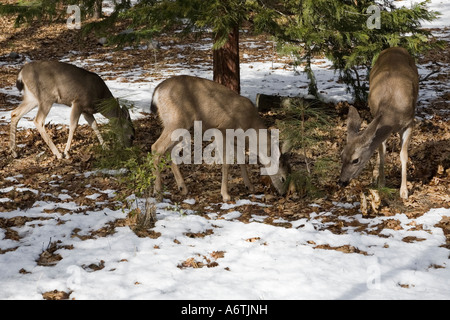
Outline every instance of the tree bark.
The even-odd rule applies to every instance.
[[[221,48],[213,51],[213,65],[214,81],[224,85],[229,88],[238,93],[240,93],[240,70],[239,47],[239,28],[237,25],[229,34],[227,43]]]
[[[102,0],[96,0],[94,6],[94,10],[93,17],[94,19],[98,19],[102,17]]]

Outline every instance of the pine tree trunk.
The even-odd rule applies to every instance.
[[[240,71],[239,48],[239,28],[237,25],[228,36],[228,42],[221,48],[213,51],[213,63],[214,81],[224,85],[238,93],[240,93]]]
[[[94,4],[94,10],[93,17],[94,19],[98,19],[102,17],[102,0],[96,0]]]

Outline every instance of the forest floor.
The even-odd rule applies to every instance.
[[[120,201],[132,193],[118,176],[98,173],[94,148],[98,143],[92,130],[85,124],[77,129],[71,151],[71,159],[58,160],[53,157],[35,128],[22,128],[17,135],[20,152],[18,160],[10,157],[9,150],[9,119],[6,112],[0,119],[0,227],[5,238],[19,243],[23,235],[19,229],[28,223],[50,218],[27,216],[26,212],[39,202],[50,201],[59,205],[46,209],[46,213],[63,215],[68,213],[63,204],[69,200],[80,206],[79,214],[91,211],[113,210],[123,205]],[[326,104],[331,111],[330,124],[326,129],[319,129],[314,133],[321,138],[314,144],[290,152],[290,162],[294,171],[305,172],[306,161],[311,169],[311,185],[306,185],[285,197],[277,196],[265,180],[260,178],[258,166],[251,167],[251,177],[257,191],[249,195],[240,178],[238,167],[232,169],[230,194],[235,198],[229,204],[234,204],[243,199],[265,203],[256,205],[251,202],[240,207],[241,215],[235,219],[247,224],[256,215],[264,216],[262,223],[291,228],[291,222],[302,218],[315,219],[333,234],[345,234],[351,228],[373,235],[382,235],[383,230],[401,228],[400,222],[395,219],[387,220],[376,227],[353,219],[341,219],[361,213],[362,194],[369,198],[369,189],[374,189],[371,180],[371,171],[375,162],[374,158],[361,175],[345,189],[337,187],[340,167],[340,154],[346,139],[346,116],[350,101],[339,101]],[[79,37],[77,31],[67,30],[64,24],[41,25],[37,23],[30,28],[12,28],[12,19],[0,17],[0,88],[9,90],[0,90],[0,111],[9,112],[19,105],[20,99],[13,90],[17,74],[25,59],[33,60],[44,59],[78,61],[90,59],[101,62],[92,65],[89,69],[102,74],[105,80],[123,82],[159,82],[166,76],[161,70],[182,65],[203,68],[203,72],[212,72],[212,55],[210,50],[196,50],[193,39],[166,36],[157,39],[168,48],[164,50],[115,50],[110,47],[99,45],[96,36]],[[421,85],[427,94],[421,95],[409,154],[408,177],[409,200],[403,201],[398,194],[400,179],[398,135],[389,138],[386,171],[388,191],[379,190],[381,200],[373,211],[364,212],[364,218],[393,217],[403,213],[410,219],[417,219],[434,208],[450,208],[450,125],[449,102],[450,28],[439,30],[442,38],[447,40],[447,48],[429,53],[418,61],[426,75],[439,64],[443,70],[433,75]],[[181,169],[190,190],[189,201],[178,193],[171,173],[168,169],[163,179],[168,191],[165,196],[179,206],[179,210],[193,211],[198,215],[207,216],[222,206],[220,192],[221,170],[219,166],[196,166],[182,165]],[[291,68],[289,57],[280,57],[273,51],[273,47],[264,36],[254,36],[242,33],[241,63],[266,62],[272,58]],[[161,129],[158,119],[144,110],[134,122],[137,134],[135,142],[142,150],[149,151],[152,144],[158,137]],[[89,239],[110,235],[128,223],[127,219],[121,218],[81,236],[74,228],[72,236]],[[69,127],[56,123],[49,123],[46,129],[60,150],[64,148]],[[272,110],[261,115],[270,127],[284,121],[285,110]],[[442,229],[447,239],[444,247],[450,250],[450,216],[444,216],[434,227]],[[321,248],[355,253],[354,246],[327,246]],[[55,253],[46,258],[40,256],[41,263],[50,265],[59,259]],[[24,215],[5,218],[1,213],[24,211]],[[371,120],[366,106],[358,106],[365,120]],[[127,71],[137,69],[143,71],[137,76],[127,79]],[[16,246],[5,248],[0,247],[0,255],[16,250]],[[207,46],[210,38],[195,41]],[[410,237],[404,237],[405,242],[421,241]],[[19,58],[8,57],[11,52],[18,52]],[[46,252],[54,252],[64,246],[55,243],[55,250]],[[155,232],[148,232],[148,237],[159,237]],[[192,234],[192,237],[205,237],[205,234]],[[230,207],[224,214],[232,212],[234,207]],[[319,212],[333,212],[324,216]],[[112,196],[107,190],[116,190]],[[333,86],[343,86],[334,81]],[[346,207],[342,203],[353,204]]]

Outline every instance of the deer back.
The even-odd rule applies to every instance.
[[[408,126],[413,122],[418,93],[418,83],[419,81],[417,68],[413,57],[404,48],[394,47],[382,51],[379,56],[370,73],[370,88],[368,102],[371,112],[374,118],[380,114],[384,115],[380,125],[389,126],[396,132]]]
[[[39,101],[49,103],[60,103],[70,106],[75,99],[82,107],[92,109],[90,113],[95,113],[99,111],[94,107],[97,102],[103,99],[107,99],[113,97],[110,91],[102,79],[96,74],[70,64],[54,61],[35,61],[25,65],[19,74],[19,78],[24,83],[26,87]]]
[[[415,109],[418,92],[418,74],[414,60],[404,48],[388,48],[381,52],[370,73],[370,87],[368,103],[372,114],[374,118],[364,130],[360,131],[362,121],[357,110],[353,107],[349,108],[347,127],[347,143],[342,152],[342,166],[340,178],[340,185],[347,185],[351,179],[356,178],[374,153],[391,134],[405,129],[411,126],[414,120]]]
[[[152,108],[154,113],[157,109],[162,122],[165,127],[175,123],[178,127],[191,128],[195,121],[202,121],[202,126],[205,131],[210,128],[227,129],[239,128],[246,130],[249,128],[259,129],[264,127],[256,108],[250,100],[238,94],[224,86],[210,80],[189,76],[176,76],[163,81],[155,90],[153,95]]]

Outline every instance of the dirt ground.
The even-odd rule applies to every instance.
[[[79,195],[77,201],[91,209],[99,209],[108,205],[115,206],[117,202],[98,205],[98,200],[89,200],[84,196],[94,193],[93,188],[122,190],[128,192],[117,177],[96,175],[87,177],[83,173],[95,170],[95,155],[92,147],[98,143],[92,130],[86,126],[81,126],[77,129],[71,151],[72,159],[55,160],[35,129],[20,130],[17,136],[19,143],[25,145],[18,159],[12,159],[9,153],[9,119],[0,119],[0,190],[16,183],[5,177],[17,177],[24,191],[15,190],[4,193],[3,197],[14,197],[14,202],[0,202],[0,213],[19,209],[25,210],[33,205],[34,201],[50,199],[54,202],[62,188]],[[383,195],[376,212],[371,211],[366,214],[391,216],[401,212],[411,217],[418,217],[433,208],[450,208],[450,124],[442,110],[449,110],[448,74],[438,73],[430,77],[436,89],[436,95],[419,114],[423,120],[417,121],[410,148],[408,174],[408,186],[410,198],[403,202],[398,195],[400,180],[399,157],[399,136],[389,138],[386,164],[387,185],[396,192]],[[12,28],[12,18],[0,17],[0,61],[11,61],[9,65],[2,65],[0,72],[0,88],[14,87],[18,68],[13,67],[21,62],[8,56],[12,51],[27,55],[32,59],[59,59],[73,51],[78,58],[102,59],[111,63],[93,66],[93,72],[110,72],[106,79],[114,79],[114,70],[126,70],[137,65],[148,71],[147,75],[157,76],[158,71],[154,67],[155,53],[150,50],[137,53],[132,50],[115,50],[98,44],[95,36],[86,36],[80,39],[77,31],[67,30],[64,24],[41,25],[37,23],[30,28]],[[339,207],[335,203],[360,202],[362,193],[368,196],[371,185],[371,173],[375,160],[375,156],[361,176],[344,189],[338,188],[339,165],[331,166],[325,178],[315,180],[320,196],[311,196],[301,192],[294,192],[285,197],[279,197],[271,189],[268,183],[260,178],[258,166],[251,167],[251,178],[255,185],[257,194],[266,193],[264,200],[272,206],[264,207],[247,205],[240,219],[246,221],[254,214],[269,215],[264,223],[271,223],[280,217],[288,221],[306,217],[315,211],[331,211],[335,215],[326,217],[331,232],[344,234],[346,226],[345,220],[337,220],[338,216],[358,214],[358,207],[351,208]],[[219,166],[181,166],[186,183],[190,190],[189,197],[196,200],[195,205],[181,204],[201,214],[213,209],[209,204],[221,202],[220,189],[221,170]],[[330,106],[335,116],[332,121],[332,130],[321,133],[323,140],[307,150],[308,163],[314,167],[316,159],[327,158],[337,163],[346,138],[346,118],[348,102]],[[151,115],[144,119],[135,121],[137,135],[135,143],[147,152],[161,131],[158,120]],[[212,54],[208,51],[192,52],[188,45],[181,53],[179,49],[157,52],[156,61],[167,63],[179,62],[180,53],[185,61],[212,63]],[[239,168],[233,168],[232,173],[230,193],[236,199],[250,197],[240,178]],[[68,127],[50,124],[47,129],[58,148],[63,149],[67,138]],[[448,66],[450,57],[450,41],[445,50],[430,53],[419,62],[424,64],[430,61]],[[163,182],[172,193],[170,197],[174,203],[182,203],[183,197],[177,193],[171,172],[167,171]],[[290,155],[290,161],[294,171],[304,170],[305,162],[302,150],[293,150]],[[11,110],[19,104],[15,97],[0,93],[0,110]],[[275,120],[283,120],[280,112],[268,112],[262,115],[269,125],[276,124]],[[243,61],[259,54],[256,49],[242,47],[241,52]],[[14,238],[12,227],[25,221],[0,221],[0,226],[8,229]],[[447,236],[447,247],[450,248],[450,223],[448,219],[440,224]],[[264,36],[257,36],[253,40],[264,42]],[[39,190],[39,194],[27,191],[26,188]],[[178,43],[191,41],[172,38]],[[54,185],[55,175],[62,182]],[[367,121],[369,117],[366,109],[364,116]]]

